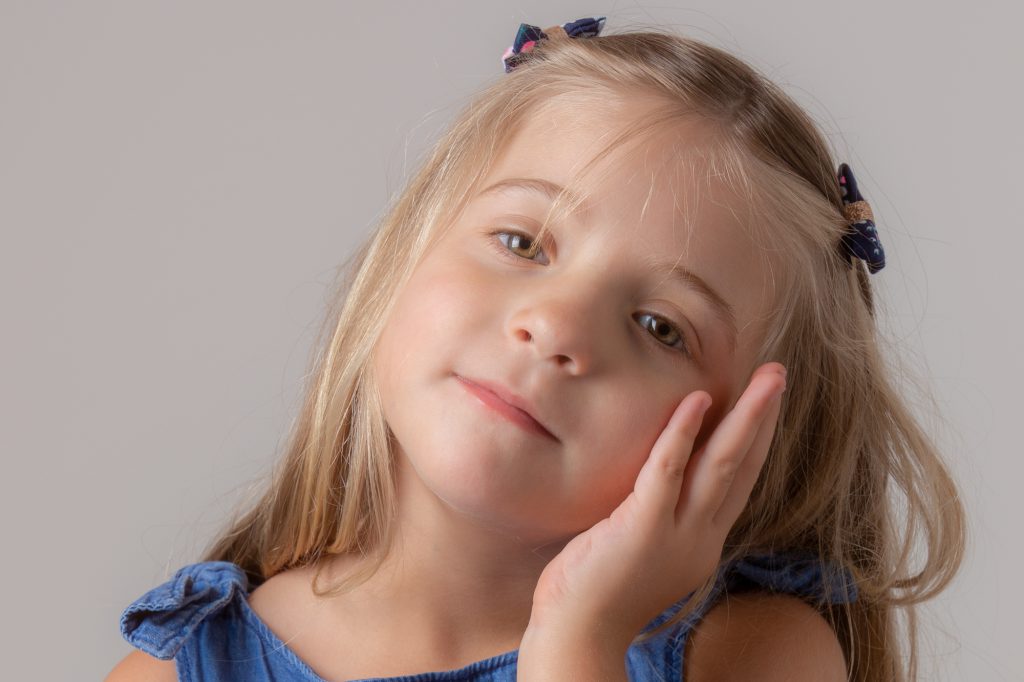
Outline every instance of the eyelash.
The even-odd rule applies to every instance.
[[[509,260],[534,262],[527,258],[513,253],[497,236],[506,235],[524,238],[531,242],[533,238],[528,234],[513,230],[495,230],[490,233],[491,238],[488,243],[498,255]],[[642,316],[666,322],[678,336],[682,347],[671,346],[660,342],[652,337],[652,342],[668,352],[680,353],[689,359],[693,357],[687,339],[687,335],[682,332],[677,325],[667,318],[656,314],[644,312]]]

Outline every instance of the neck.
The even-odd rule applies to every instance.
[[[410,655],[425,656],[424,669],[452,669],[517,648],[530,620],[534,588],[544,568],[572,537],[553,539],[537,535],[531,537],[524,530],[497,527],[494,523],[459,512],[425,488],[405,462],[398,473],[398,512],[394,540],[379,571],[354,589],[341,595],[337,604],[339,617],[382,639],[401,642]],[[353,555],[342,555],[332,558],[323,575],[324,586],[371,560]]]

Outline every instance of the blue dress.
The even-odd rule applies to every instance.
[[[121,633],[130,644],[158,659],[175,659],[179,679],[188,682],[325,682],[269,629],[248,604],[248,580],[239,566],[228,562],[201,562],[184,566],[169,580],[144,594],[125,609],[120,620]],[[631,646],[627,653],[626,666],[631,682],[659,682],[681,680],[686,636],[726,589],[730,593],[753,589],[797,595],[812,603],[855,601],[858,593],[851,574],[830,564],[823,565],[813,555],[792,553],[751,556],[719,566],[714,591],[689,617],[649,640]],[[516,682],[517,649],[453,670],[386,678],[364,678],[364,682]],[[688,596],[659,614],[643,631],[656,627],[684,607]],[[828,600],[825,589],[830,583],[836,593]]]

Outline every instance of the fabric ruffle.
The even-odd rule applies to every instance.
[[[858,595],[857,585],[852,573],[847,569],[829,562],[824,562],[814,553],[795,553],[750,555],[725,566],[723,570],[727,591],[741,591],[747,589],[764,589],[771,592],[783,592],[796,595],[814,602],[818,605],[856,602]]]
[[[245,595],[248,586],[247,577],[240,567],[231,562],[202,562],[184,566],[168,581],[154,588],[133,602],[123,611],[120,621],[120,632],[130,644],[157,658],[167,660],[173,658],[188,638],[203,621],[229,604],[239,592]]]

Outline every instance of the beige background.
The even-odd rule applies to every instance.
[[[775,78],[821,122],[841,157],[850,162],[874,211],[890,263],[874,280],[886,302],[883,324],[945,410],[942,420],[925,415],[948,450],[971,513],[972,545],[959,580],[925,611],[924,678],[946,680],[1023,680],[1021,496],[1021,251],[1024,246],[1017,161],[1023,158],[1020,11],[1018,3],[830,2],[807,0],[670,3],[590,2],[273,3],[259,2],[1,2],[0,9],[0,296],[2,300],[2,493],[5,679],[97,680],[128,650],[116,627],[121,608],[196,555],[248,484],[271,465],[297,407],[297,387],[333,274],[467,94],[501,73],[500,56],[521,21],[546,26],[586,16],[608,15],[608,31],[640,23],[666,24],[736,52]]]

